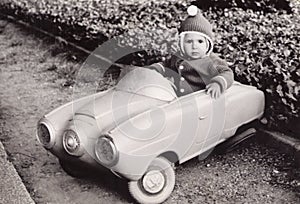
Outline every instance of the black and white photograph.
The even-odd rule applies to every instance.
[[[229,204],[260,203],[300,204],[300,12],[299,0],[114,0],[0,0],[0,203],[11,204],[157,204],[162,203]]]

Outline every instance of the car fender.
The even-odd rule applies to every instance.
[[[75,112],[84,105],[95,98],[96,97],[101,97],[107,93],[111,89],[101,92],[95,94],[80,98],[60,106],[42,117],[39,121],[38,124],[43,123],[50,129],[51,133],[51,138],[53,144],[50,148],[44,147],[47,149],[52,153],[57,156],[61,154],[64,155],[65,153],[63,150],[62,140],[62,136],[63,132],[68,125],[72,118]]]

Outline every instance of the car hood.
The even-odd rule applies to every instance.
[[[130,72],[121,79],[116,86],[116,87],[110,90],[105,94],[94,98],[86,104],[75,113],[74,119],[80,119],[82,121],[84,116],[94,118],[97,122],[98,129],[102,132],[107,131],[115,127],[138,114],[167,103],[175,99],[177,97],[168,81],[155,71],[143,68],[137,68]]]

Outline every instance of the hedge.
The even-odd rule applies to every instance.
[[[208,1],[172,0],[162,1],[156,0],[140,1],[134,0],[128,1],[88,0],[84,1],[62,0],[1,0],[0,5],[0,12],[15,16],[80,45],[92,50],[98,45],[113,37],[126,33],[120,41],[120,46],[129,46],[145,50],[147,50],[121,60],[125,62],[140,64],[149,64],[167,57],[177,49],[176,42],[176,29],[181,21],[185,16],[186,7],[192,3],[202,8],[204,15],[214,24],[215,38],[215,46],[214,51],[221,54],[228,62],[230,66],[234,71],[236,80],[253,85],[264,91],[266,96],[266,108],[265,115],[271,127],[289,127],[291,123],[299,125],[299,94],[300,84],[299,80],[300,70],[299,66],[300,52],[299,33],[300,29],[299,4],[296,0],[291,3],[285,0],[227,0],[223,1],[213,0]],[[141,37],[140,32],[147,33]],[[292,127],[295,131],[297,127]]]

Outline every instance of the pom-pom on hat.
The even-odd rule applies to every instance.
[[[209,22],[201,13],[200,9],[193,5],[192,5],[188,7],[187,12],[189,16],[182,22],[180,27],[179,30],[179,34],[183,32],[193,31],[202,33],[209,37],[211,41],[213,37],[212,26]]]

